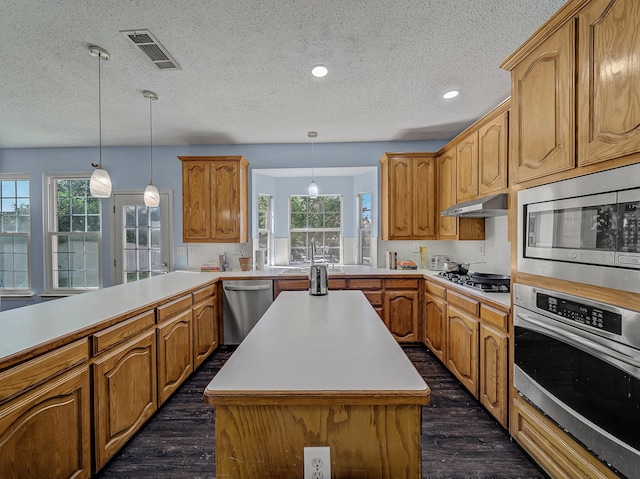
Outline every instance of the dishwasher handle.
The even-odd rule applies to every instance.
[[[272,289],[272,285],[263,285],[247,286],[237,285],[239,286],[233,285],[224,285],[224,289],[228,291],[255,291],[268,290]]]

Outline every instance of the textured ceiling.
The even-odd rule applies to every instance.
[[[102,63],[103,146],[149,144],[149,106],[141,91],[146,89],[158,92],[159,100],[153,104],[154,144],[174,145],[201,144],[288,143],[308,142],[307,131],[318,130],[317,142],[380,141],[450,139],[510,95],[509,74],[499,69],[499,64],[562,6],[564,0],[172,0],[132,0],[113,2],[101,0],[0,0],[0,148],[75,146],[98,145],[97,59],[89,55],[88,45],[95,44],[109,51],[112,59]],[[120,30],[149,29],[181,65],[180,71],[160,71],[121,34]],[[323,79],[312,78],[310,68],[317,64],[327,65],[331,72]],[[442,93],[453,88],[463,91],[457,99],[444,101]]]

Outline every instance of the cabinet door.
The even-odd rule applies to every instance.
[[[401,342],[411,342],[420,340],[418,324],[419,318],[419,292],[415,291],[385,291],[384,316],[384,321],[390,331],[397,340]]]
[[[239,203],[240,197],[239,187],[240,185],[239,170],[240,164],[236,161],[216,161],[211,163],[211,184],[215,186],[212,190],[211,206],[213,227],[213,237],[216,241],[225,242],[232,242],[239,241],[240,233],[240,207]]]
[[[158,399],[159,405],[163,404],[193,371],[192,315],[192,310],[188,309],[158,326],[157,336],[158,376]]]
[[[640,1],[593,0],[579,12],[579,52],[580,77],[578,84],[578,130],[579,166],[619,157],[640,151],[640,98],[639,94],[640,74],[640,37],[638,33],[638,20],[640,16]]]
[[[446,327],[447,323],[446,310],[446,304],[444,300],[426,293],[425,298],[425,311],[424,315],[425,331],[425,344],[442,363],[446,364]]]
[[[477,197],[478,191],[478,133],[474,132],[458,143],[456,147],[457,151],[457,188],[456,201],[459,202]]]
[[[211,179],[209,166],[209,162],[205,161],[190,161],[182,163],[183,224],[183,242],[197,242],[208,241],[212,235],[211,202]]]
[[[456,174],[457,169],[456,148],[450,148],[437,158],[438,163],[437,167],[438,173],[438,211],[443,211],[456,203],[456,193],[457,189]],[[438,220],[438,238],[442,240],[457,239],[458,231],[458,219],[455,217],[447,217],[439,216]]]
[[[574,80],[575,64],[574,45],[575,35],[573,22],[568,22],[534,50],[512,70],[511,144],[510,165],[510,183],[517,183],[573,168],[575,164],[574,139]]]
[[[193,321],[194,351],[194,369],[198,368],[204,361],[217,347],[218,343],[217,320],[216,298],[212,296],[200,302],[193,307],[192,317]]]
[[[478,193],[480,197],[507,188],[507,166],[508,144],[508,112],[504,112],[480,128],[478,135]]]
[[[478,386],[478,349],[479,323],[477,319],[470,315],[461,311],[448,304],[447,311],[447,365],[450,370],[477,399],[479,390]]]
[[[507,428],[507,407],[508,403],[507,386],[507,351],[508,339],[506,334],[481,325],[480,330],[480,402],[503,426]]]
[[[0,408],[0,477],[7,479],[18,478],[91,478],[91,424],[90,379],[88,367],[81,366],[28,392],[7,403]]]
[[[114,455],[157,409],[156,341],[155,329],[138,336],[120,347],[97,357],[93,369],[94,408],[95,467],[98,471]]]
[[[437,235],[436,200],[436,158],[418,158],[414,160],[413,189],[414,193],[413,204],[413,236],[425,239],[436,239]]]
[[[413,209],[414,201],[412,188],[413,184],[412,167],[412,159],[403,159],[393,158],[389,160],[389,239],[403,239],[410,238],[413,234]]]

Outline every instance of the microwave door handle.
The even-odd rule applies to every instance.
[[[545,323],[529,315],[519,312],[516,315],[521,319],[536,326],[541,332],[548,331],[553,337],[577,347],[582,350],[604,360],[615,359],[617,364],[622,363],[627,366],[625,370],[637,377],[640,375],[640,361],[634,357],[594,342],[588,340],[565,329]],[[629,371],[629,368],[634,368],[636,371]]]

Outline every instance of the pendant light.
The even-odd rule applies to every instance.
[[[101,103],[101,62],[109,60],[110,56],[108,52],[102,48],[97,46],[90,46],[89,51],[91,55],[98,58],[98,92],[99,134],[99,163],[90,163],[95,168],[90,179],[90,192],[92,196],[100,198],[107,198],[111,196],[112,186],[111,180],[107,171],[102,166],[102,126]]]
[[[152,115],[152,103],[154,100],[158,100],[158,95],[151,91],[145,90],[143,92],[143,96],[149,99],[150,139],[150,182],[146,187],[144,193],[144,204],[148,207],[158,207],[160,202],[160,197],[158,189],[153,183],[153,138]]]
[[[318,187],[314,180],[314,144],[312,140],[311,147],[311,159],[312,179],[308,187],[308,194],[311,199],[316,199],[318,196]],[[316,138],[318,133],[314,131],[308,131],[308,138]]]

